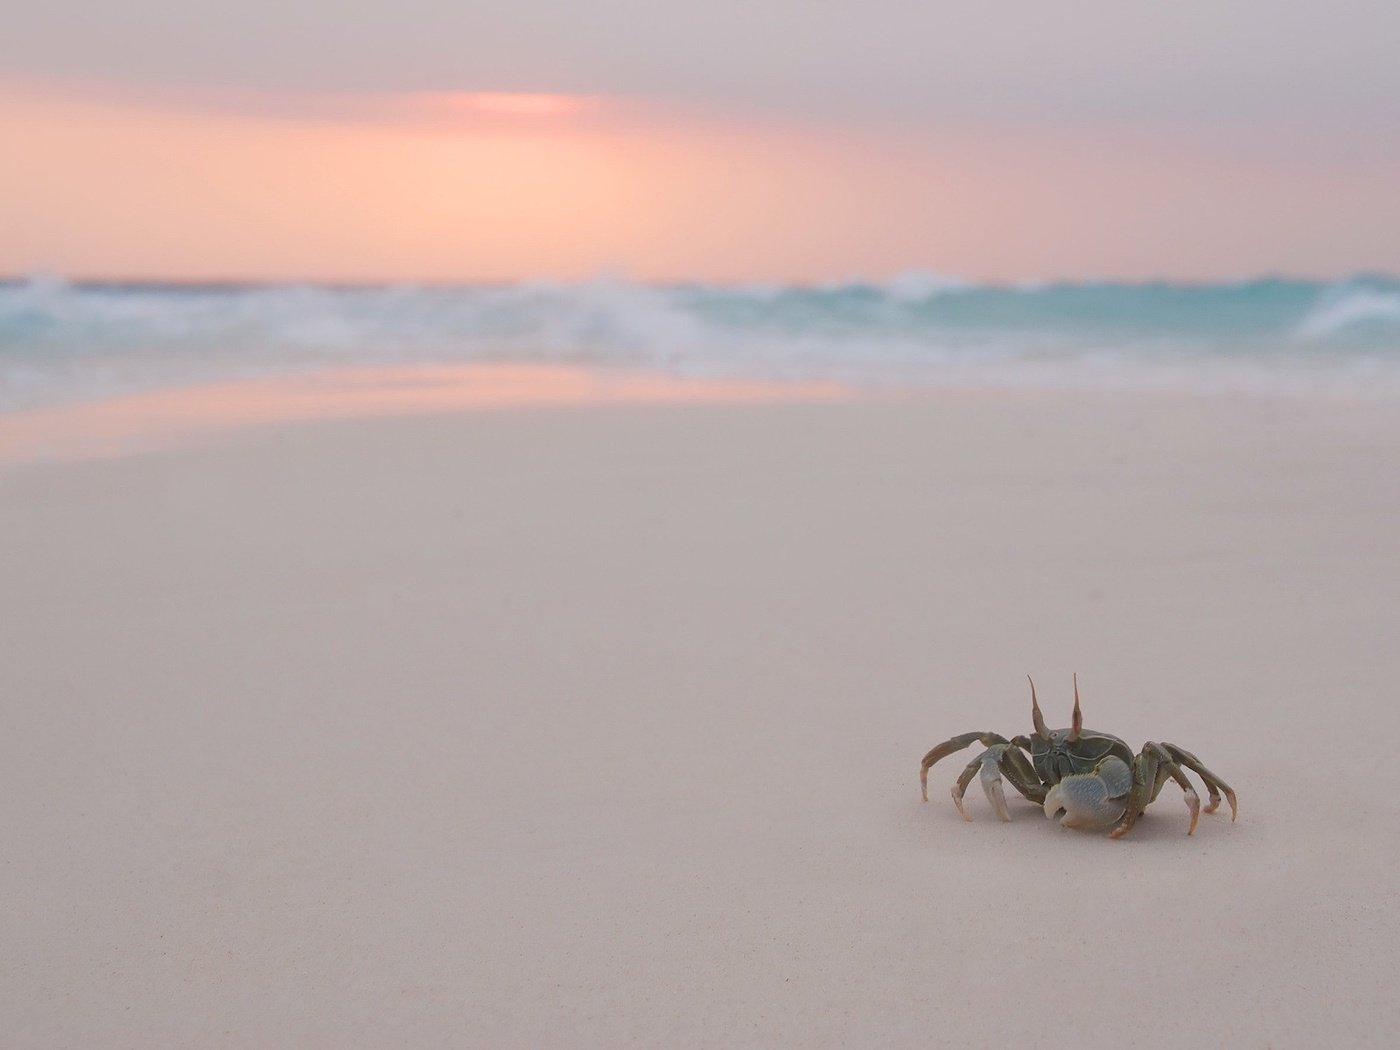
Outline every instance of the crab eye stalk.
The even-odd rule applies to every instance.
[[[1033,681],[1028,674],[1032,696],[1032,716],[1036,736],[1048,740],[1050,735],[1037,700]]]
[[[1082,715],[1077,685],[1077,672],[1074,676],[1074,694],[1075,700],[1072,718],[1071,731],[1069,737],[1070,740],[1078,740],[1082,729]]]

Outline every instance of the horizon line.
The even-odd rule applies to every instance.
[[[1160,286],[1213,288],[1277,283],[1327,286],[1367,280],[1400,284],[1400,272],[1360,268],[1336,276],[1282,271],[1262,271],[1235,277],[1116,277],[1105,275],[1078,277],[969,278],[936,270],[911,268],[883,277],[854,275],[817,279],[712,278],[700,277],[646,278],[603,270],[586,277],[525,276],[510,278],[383,278],[363,279],[316,277],[234,277],[118,276],[94,274],[67,275],[42,271],[26,273],[0,273],[0,288],[46,284],[92,291],[152,290],[183,291],[246,291],[277,288],[300,287],[331,291],[362,291],[399,289],[452,290],[519,287],[533,285],[574,287],[613,283],[659,288],[679,288],[698,286],[735,289],[765,287],[789,290],[829,290],[841,288],[886,287],[907,280],[928,280],[934,291],[1110,286],[1129,288]]]

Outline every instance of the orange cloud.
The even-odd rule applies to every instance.
[[[431,92],[408,95],[410,104],[430,112],[448,111],[497,116],[536,117],[560,117],[576,115],[596,108],[599,101],[596,97],[564,94],[492,92]]]

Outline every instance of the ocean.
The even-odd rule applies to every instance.
[[[102,283],[33,278],[0,282],[0,413],[163,387],[355,366],[534,361],[662,371],[677,376],[834,380],[860,387],[1158,390],[1291,396],[1400,397],[1400,279],[1364,275],[1334,282],[1269,278],[1226,283],[1110,282],[979,284],[914,272],[886,282],[850,281],[816,285],[643,284],[620,279],[462,286]]]

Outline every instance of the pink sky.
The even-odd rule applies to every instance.
[[[1123,122],[858,122],[797,117],[725,117],[663,101],[537,92],[155,93],[58,81],[0,82],[0,273],[106,277],[439,281],[586,277],[606,271],[643,279],[809,281],[925,269],[983,279],[1115,277],[1229,278],[1274,271],[1331,277],[1361,270],[1400,271],[1400,163],[1336,149],[1300,153],[1285,131],[1230,131],[1179,121],[1142,128]]]

